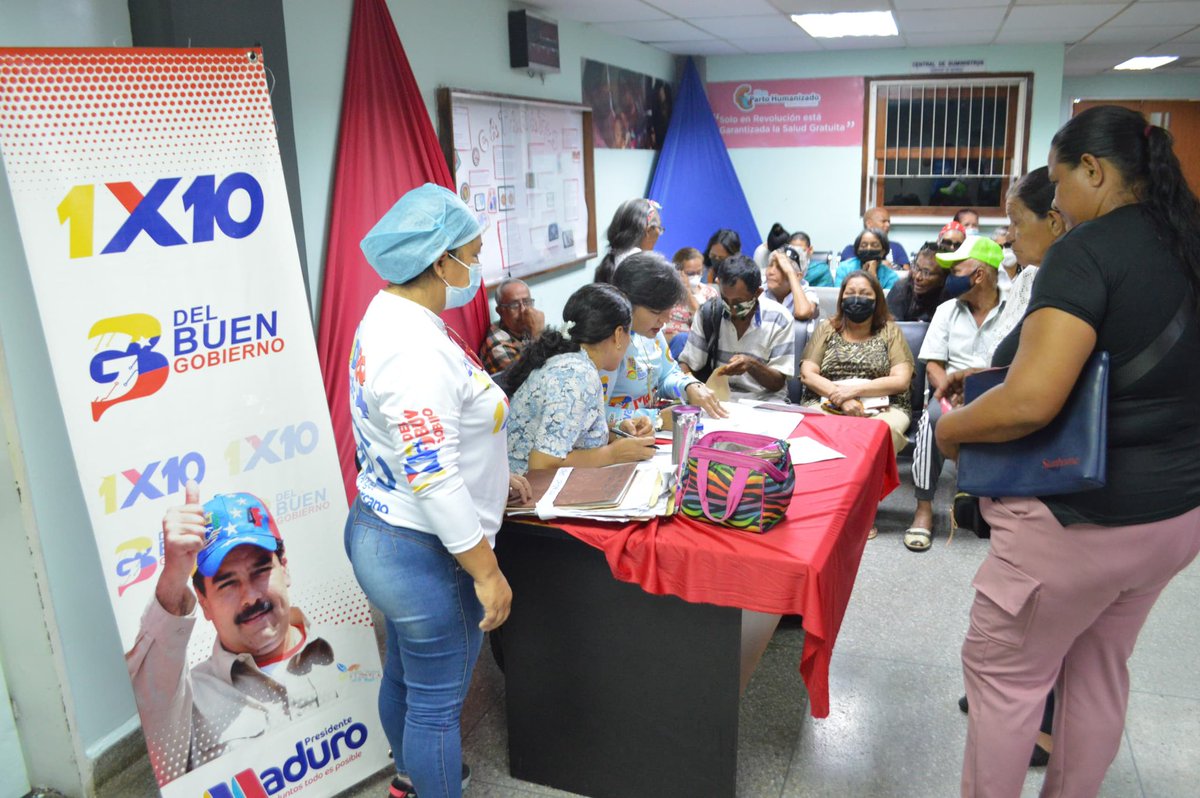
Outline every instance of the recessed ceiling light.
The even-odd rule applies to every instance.
[[[814,38],[871,37],[898,36],[898,30],[891,11],[872,11],[866,12],[820,13],[799,14],[791,16],[792,21]]]
[[[1134,57],[1112,68],[1116,70],[1152,70],[1178,60],[1179,56],[1171,55],[1167,56],[1144,56]]]

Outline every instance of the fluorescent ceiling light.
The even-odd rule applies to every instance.
[[[1116,65],[1113,69],[1118,70],[1152,70],[1178,60],[1179,56],[1170,55],[1168,56],[1141,56],[1132,58],[1120,64]]]
[[[871,11],[869,12],[813,13],[792,15],[791,20],[814,38],[868,37],[898,36],[898,30],[891,11]]]

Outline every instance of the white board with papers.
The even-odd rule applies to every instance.
[[[438,91],[440,138],[457,192],[484,225],[484,248],[480,254],[485,284],[492,285],[505,277],[523,277],[567,266],[594,257],[596,248],[592,164],[592,129],[590,108],[580,105],[444,88]]]

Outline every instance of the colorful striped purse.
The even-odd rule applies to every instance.
[[[787,442],[759,435],[726,431],[706,434],[690,449],[683,481],[681,512],[689,518],[752,533],[764,533],[785,516],[794,489],[795,475]]]

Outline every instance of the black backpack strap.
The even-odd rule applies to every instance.
[[[1193,292],[1188,291],[1175,314],[1158,336],[1134,358],[1110,373],[1110,386],[1113,391],[1120,391],[1129,387],[1145,376],[1162,361],[1179,340],[1193,316]]]
[[[720,323],[723,316],[723,306],[720,299],[715,298],[707,301],[702,310],[702,326],[704,330],[708,359],[707,365],[709,370],[715,370],[718,364]]]
[[[717,364],[719,329],[720,320],[723,314],[723,308],[719,299],[710,299],[702,305],[697,312],[701,325],[701,330],[705,338],[706,361],[701,367],[693,372],[693,376],[701,382],[707,382]]]

